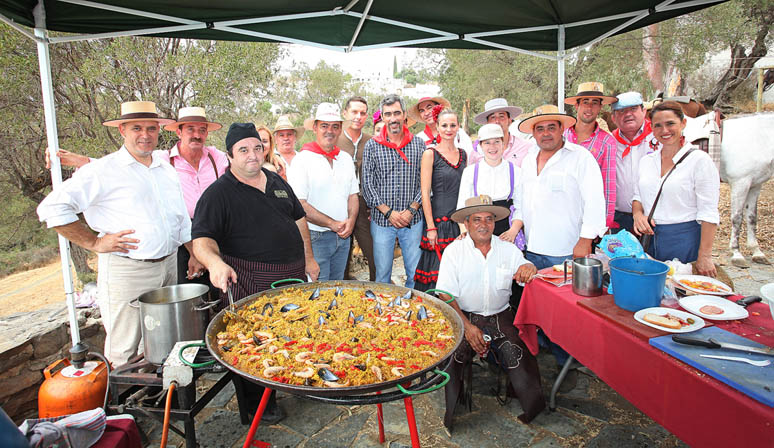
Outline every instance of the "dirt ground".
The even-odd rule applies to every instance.
[[[0,317],[20,312],[52,307],[58,304],[64,305],[64,290],[59,260],[46,266],[9,276],[0,280]],[[757,234],[761,248],[770,258],[774,252],[774,182],[770,181],[764,185],[758,203],[758,229]],[[727,184],[721,184],[719,206],[721,219],[714,245],[714,254],[722,262],[730,257],[728,250],[731,227],[730,220],[730,206],[729,201],[730,189]],[[749,261],[751,253],[746,247],[746,229],[743,225],[743,231],[741,241],[741,250]]]

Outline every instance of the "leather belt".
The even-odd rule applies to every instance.
[[[170,257],[173,254],[169,254],[169,255],[159,258],[153,259],[133,259],[132,257],[132,260],[142,262],[154,263],[158,263],[163,261]]]

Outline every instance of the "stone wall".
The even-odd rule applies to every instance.
[[[43,370],[59,359],[69,357],[68,351],[72,347],[67,311],[56,312],[58,308],[53,308],[24,313],[20,313],[0,318],[0,406],[18,425],[26,418],[37,418],[38,408],[37,400],[38,390],[44,379]],[[87,344],[90,350],[102,352],[105,336],[98,309],[78,309],[78,319],[81,341]]]

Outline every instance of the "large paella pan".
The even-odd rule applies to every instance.
[[[402,287],[371,282],[337,281],[290,285],[245,297],[236,304],[237,318],[225,309],[218,313],[209,324],[206,335],[206,344],[215,359],[237,374],[253,382],[270,388],[307,396],[345,396],[360,395],[406,384],[418,378],[428,384],[427,378],[439,367],[443,368],[462,340],[463,328],[460,318],[450,306],[431,295]],[[386,352],[365,341],[379,331],[379,341],[393,349]],[[440,323],[444,330],[427,337],[420,329]],[[382,369],[377,378],[372,370],[378,364]],[[362,301],[363,307],[352,307],[352,300]],[[287,321],[292,322],[296,336],[287,336],[292,332]],[[334,374],[335,381],[325,381],[328,374]],[[303,336],[298,338],[298,328],[304,328]],[[332,358],[331,353],[339,357],[336,361],[319,357]],[[422,362],[417,361],[420,351]],[[285,363],[281,355],[289,359]]]

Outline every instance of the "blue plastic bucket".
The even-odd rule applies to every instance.
[[[645,308],[660,306],[669,266],[663,262],[647,259],[628,257],[622,257],[610,260],[609,264],[615,304],[623,309],[635,312]]]

